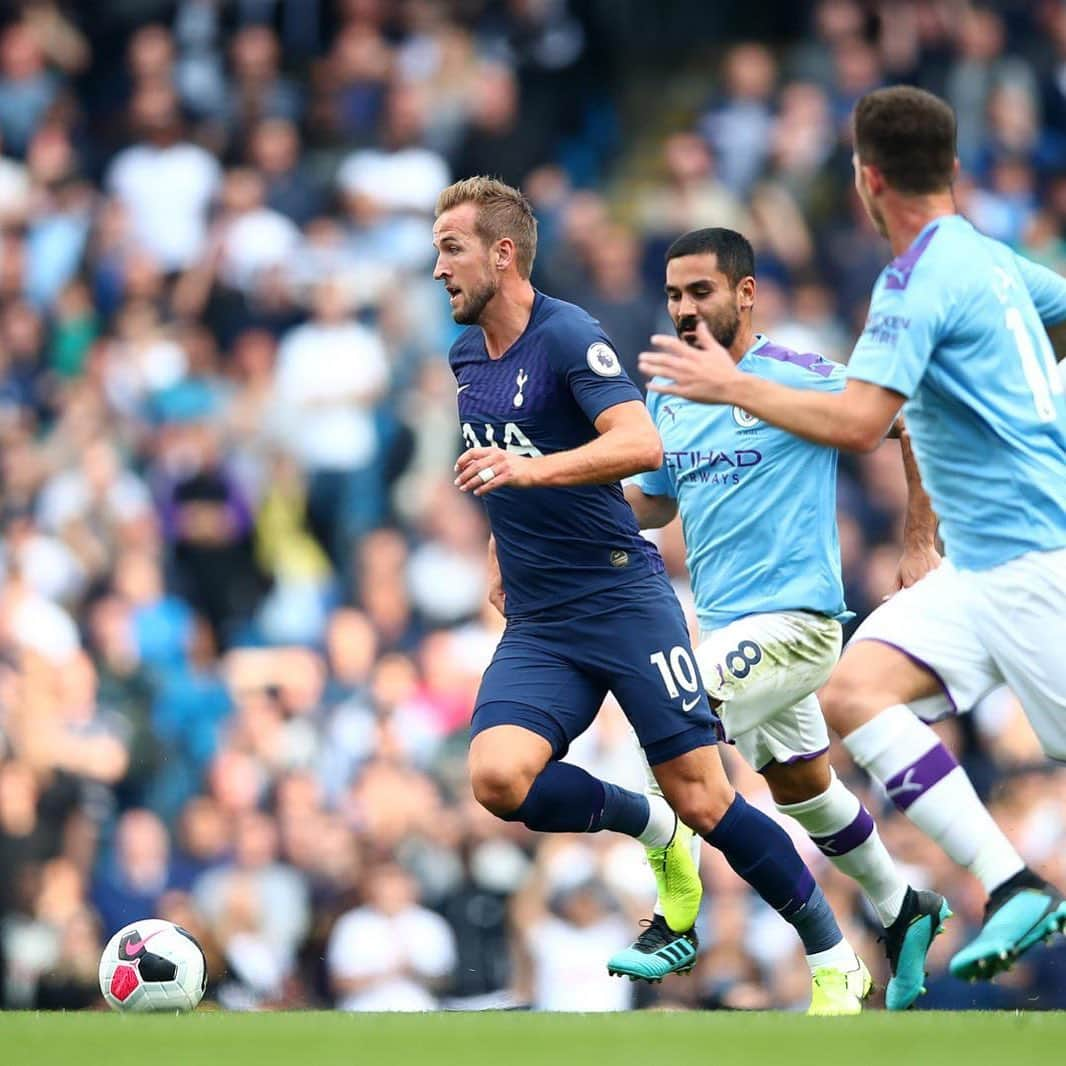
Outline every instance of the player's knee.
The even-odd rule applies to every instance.
[[[718,824],[734,801],[735,793],[728,781],[709,783],[703,782],[691,784],[675,791],[670,801],[680,820],[702,836],[712,831]]]
[[[871,719],[877,711],[876,701],[867,682],[856,672],[845,668],[838,668],[818,694],[824,716],[829,727],[843,738]]]
[[[775,803],[782,807],[805,802],[825,793],[831,785],[832,779],[828,757],[824,754],[818,757],[788,764],[773,762],[761,771],[769,787]]]
[[[492,766],[471,766],[471,782],[473,793],[479,804],[499,818],[507,819],[520,808],[528,793],[536,774],[515,765],[496,765]]]

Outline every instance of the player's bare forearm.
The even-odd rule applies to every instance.
[[[462,454],[457,462],[455,484],[463,491],[470,491],[479,496],[506,486],[521,488],[609,484],[634,474],[659,469],[663,456],[661,440],[643,402],[635,400],[614,405],[601,413],[594,423],[599,436],[577,448],[545,455],[530,457],[495,448],[472,448]]]
[[[738,372],[736,381],[729,384],[725,402],[741,407],[750,414],[812,442],[848,451],[867,452],[875,449],[889,432],[904,398],[863,382],[851,382],[842,393],[827,393],[796,389]],[[874,389],[885,395],[884,399],[869,394]]]
[[[700,403],[735,405],[756,417],[815,443],[850,451],[871,451],[884,438],[903,404],[904,396],[873,384],[856,380],[849,381],[843,393],[827,393],[792,388],[739,371],[729,352],[712,337],[703,322],[697,329],[698,346],[664,335],[652,336],[653,349],[642,353],[639,360],[641,371],[654,379],[649,385],[649,391],[681,396]]]
[[[900,435],[900,446],[908,493],[904,535],[905,543],[918,547],[934,545],[938,526],[938,519],[933,509],[931,501],[924,487],[910,441],[909,435],[904,428]]]
[[[627,484],[623,489],[626,501],[632,509],[641,529],[651,529],[660,528],[668,524],[677,514],[677,500],[667,496],[653,496],[646,494],[637,484]]]
[[[534,460],[534,485],[541,487],[557,487],[592,484],[609,484],[635,474],[659,469],[662,459],[662,446],[657,431],[650,425],[650,430],[634,432],[631,427],[618,427],[610,429],[592,441],[578,448],[540,457]]]
[[[929,497],[925,490],[905,426],[901,426],[900,443],[908,494],[903,536],[904,544],[896,581],[896,588],[909,587],[940,565],[941,559],[936,544],[938,521]]]

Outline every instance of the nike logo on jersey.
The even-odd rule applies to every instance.
[[[690,700],[682,700],[682,709],[685,713],[691,711],[699,702],[700,697],[697,696]]]
[[[461,385],[457,386],[457,395],[466,389],[470,387],[469,383]]]

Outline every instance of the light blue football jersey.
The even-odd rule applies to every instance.
[[[707,632],[749,614],[789,610],[806,610],[843,619],[849,617],[844,605],[836,514],[837,451],[805,441],[736,407],[707,405],[657,393],[648,393],[648,407],[664,442],[664,462],[660,470],[633,478],[646,495],[676,497],[684,529],[690,575],[700,627]],[[813,354],[801,354],[777,345],[760,335],[738,364],[740,371],[795,387],[839,392],[845,385],[844,367]]]
[[[1066,279],[1018,256],[1003,244],[979,234],[965,218],[951,214],[928,223],[908,250],[886,267],[875,285],[868,321],[849,362],[847,376],[890,388],[907,398],[904,411],[922,478],[939,519],[947,553],[960,569],[983,570],[997,566],[1025,553],[1066,547],[1066,396],[1044,325],[1066,319]]]

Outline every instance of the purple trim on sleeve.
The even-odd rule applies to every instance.
[[[864,806],[860,806],[860,810],[853,821],[836,833],[826,836],[812,836],[811,839],[822,853],[830,858],[842,856],[852,851],[866,841],[874,831],[875,825],[871,815]]]
[[[957,768],[958,764],[944,746],[938,742],[918,759],[885,782],[885,788],[889,797],[900,811],[905,811],[931,788]]]
[[[861,637],[860,640],[871,640],[888,646],[899,652],[911,661],[931,674],[940,686],[951,705],[948,715],[960,713],[957,702],[945,681],[936,669],[916,655],[904,648],[886,639],[877,636]]]
[[[816,353],[801,353],[767,341],[751,354],[778,361],[793,364],[825,378],[830,377],[837,365]]]
[[[911,275],[920,258],[929,245],[938,228],[937,224],[933,225],[906,251],[894,259],[885,270],[885,289],[901,291],[906,289]]]

